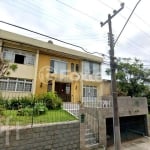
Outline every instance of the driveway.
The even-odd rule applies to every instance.
[[[127,142],[122,143],[122,146],[121,150],[150,150],[150,137],[145,137],[141,138]],[[106,150],[114,150],[114,147],[110,147]]]

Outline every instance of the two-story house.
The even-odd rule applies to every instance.
[[[17,64],[18,69],[10,74],[10,75],[0,79],[0,90],[3,96],[10,96],[8,97],[17,96],[21,96],[33,94],[37,94],[36,95],[50,91],[55,91],[58,95],[62,97],[63,101],[71,102],[75,102],[87,100],[97,100],[101,96],[110,94],[109,86],[104,86],[105,83],[101,80],[101,64],[103,59],[100,57],[68,48],[60,46],[54,44],[50,41],[46,42],[35,39],[21,35],[2,30],[0,30],[0,51],[3,58],[7,60],[11,63]]]

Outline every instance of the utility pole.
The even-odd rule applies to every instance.
[[[119,150],[121,149],[121,145],[120,128],[119,118],[118,105],[117,97],[116,82],[116,78],[115,74],[116,66],[114,54],[114,39],[112,31],[111,19],[119,13],[124,7],[124,3],[121,3],[121,8],[119,10],[115,10],[113,11],[113,15],[108,14],[108,19],[104,22],[100,22],[102,28],[106,23],[108,23],[109,29],[108,37],[109,41],[110,51],[110,61],[111,77],[111,86],[112,90],[113,104],[113,124],[114,138],[114,142],[115,150]]]

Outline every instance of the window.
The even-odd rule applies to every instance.
[[[10,78],[8,82],[7,90],[10,91],[15,91],[16,85],[16,79],[14,78]]]
[[[28,91],[28,92],[32,90],[32,85],[30,80],[29,80],[25,82],[24,91]]]
[[[50,65],[50,73],[61,74],[66,74],[67,72],[67,63],[63,61],[57,60],[51,60]]]
[[[17,54],[15,54],[15,60],[14,61],[15,63],[24,64],[24,62],[25,56]]]
[[[13,78],[1,78],[0,81],[0,90],[11,91],[26,91],[31,92],[32,90],[32,80],[21,79]]]
[[[14,60],[14,56],[13,51],[4,50],[3,53],[3,58],[8,61],[13,62]]]
[[[89,100],[96,100],[97,96],[97,87],[95,86],[84,86],[83,89],[83,97]]]
[[[3,57],[4,59],[9,61],[15,63],[23,64],[34,65],[35,57],[36,56],[30,53],[25,52],[20,50],[19,52],[19,50],[4,48],[3,53]]]
[[[76,64],[76,72],[79,72],[79,66],[80,65]]]
[[[100,71],[100,64],[98,63],[85,61],[83,63],[83,73],[86,74],[100,75],[101,74]]]
[[[7,78],[1,78],[0,81],[0,90],[6,90],[7,88]]]
[[[71,72],[74,72],[74,63],[71,63]]]
[[[23,91],[24,89],[24,80],[22,79],[18,79],[18,83],[17,86],[16,91]]]

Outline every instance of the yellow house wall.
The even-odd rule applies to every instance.
[[[80,91],[81,93],[80,86],[80,82],[75,81],[77,82],[72,82],[71,89],[71,101],[74,102],[80,102],[80,93],[81,95]]]
[[[47,83],[49,79],[49,75],[50,63],[50,56],[42,54],[39,54],[39,58],[38,67],[37,71],[38,70],[37,74],[36,87],[35,91],[36,95],[40,95],[39,94],[47,92]]]
[[[110,96],[111,92],[111,83],[108,81],[102,81],[100,88],[100,96]]]
[[[47,54],[39,54],[38,72],[37,75],[36,86],[36,90],[35,90],[36,95],[47,92],[47,88],[48,84],[47,84],[49,80],[52,80],[52,91],[54,91],[55,87],[55,83],[56,81],[59,82],[71,83],[71,100],[72,102],[76,102],[80,101],[80,82],[78,81],[74,81],[70,80],[71,78],[69,77],[69,80],[64,80],[65,78],[65,76],[61,75],[50,74],[50,61],[51,59],[55,60],[59,60],[67,62],[67,75],[70,75],[71,69],[71,63],[78,64],[81,62],[78,60],[74,60],[69,58],[65,58],[60,56],[51,56]]]

